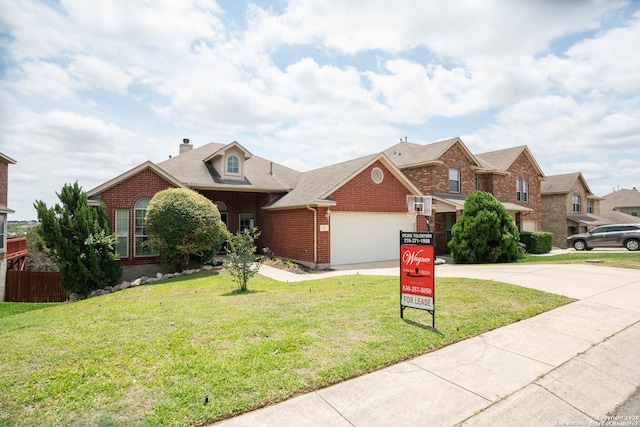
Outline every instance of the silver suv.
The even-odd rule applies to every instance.
[[[584,250],[590,250],[596,247],[624,247],[630,251],[637,251],[640,247],[640,224],[611,224],[597,227],[586,233],[572,235],[567,238],[567,243],[568,247],[572,247],[579,251]]]

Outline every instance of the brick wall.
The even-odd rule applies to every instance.
[[[415,167],[403,170],[405,174],[420,190],[424,194],[428,195],[434,193],[450,193],[449,180],[449,168],[460,169],[461,188],[461,192],[456,194],[471,194],[475,189],[475,173],[472,169],[468,160],[458,145],[454,145],[439,158],[445,163],[435,165]]]
[[[128,257],[120,259],[122,266],[144,264],[153,264],[157,263],[157,258],[152,256],[138,257],[134,257],[134,209],[135,205],[140,199],[147,198],[151,198],[158,192],[168,188],[174,188],[176,187],[158,175],[150,169],[144,169],[137,174],[127,179],[104,191],[101,195],[101,200],[106,206],[109,219],[111,223],[111,231],[115,233],[115,209],[129,209],[129,228]]]
[[[0,162],[0,206],[8,207],[8,163]]]
[[[263,244],[277,257],[289,259],[310,265],[314,264],[314,212],[306,207],[288,210],[268,211],[263,216],[263,225],[261,239]],[[322,244],[318,248],[318,264],[329,263],[328,246],[323,238]],[[321,223],[327,225],[328,221],[325,216],[326,209],[322,208],[317,211],[318,229]],[[321,234],[318,230],[319,238]]]
[[[542,231],[551,232],[553,236],[552,239],[552,245],[561,248],[566,248],[567,227],[567,215],[566,204],[567,194],[557,194],[543,195],[542,198],[541,208],[542,212]]]
[[[338,204],[330,210],[342,211],[375,212],[406,212],[406,197],[410,191],[399,181],[395,177],[379,160],[354,177],[333,193],[333,197]],[[377,167],[382,170],[384,177],[381,183],[377,184],[372,181],[371,174],[372,170]]]
[[[521,221],[536,221],[536,229],[540,230],[542,223],[542,208],[541,183],[536,171],[524,152],[512,163],[509,169],[510,175],[492,174],[492,194],[498,199],[503,202],[509,202],[532,209],[534,212],[523,212],[521,215]],[[517,200],[516,182],[519,178],[527,181],[529,185],[529,193],[527,202]]]

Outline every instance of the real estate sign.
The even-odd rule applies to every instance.
[[[404,308],[408,307],[430,311],[433,317],[432,325],[435,325],[435,297],[434,274],[434,258],[433,233],[427,232],[406,232],[400,231],[400,295],[401,319],[403,315]]]

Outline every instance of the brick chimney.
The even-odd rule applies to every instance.
[[[182,144],[180,144],[179,150],[179,154],[182,154],[186,152],[191,150],[193,147],[190,143],[189,139],[188,138],[184,138]]]

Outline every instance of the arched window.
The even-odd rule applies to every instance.
[[[142,198],[135,204],[134,213],[134,256],[149,256],[153,255],[147,244],[148,238],[144,219],[150,199],[148,198]]]
[[[239,163],[239,159],[236,155],[232,155],[227,158],[227,174],[234,174],[236,175],[240,173],[239,169],[240,167]]]

